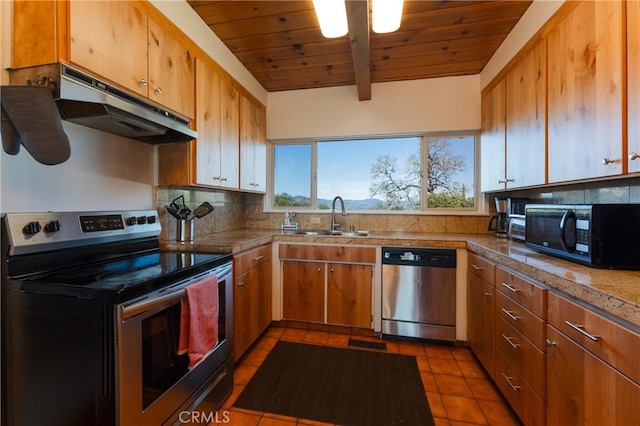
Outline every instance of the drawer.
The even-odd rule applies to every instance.
[[[531,282],[500,267],[497,267],[495,284],[497,289],[505,294],[510,298],[529,310],[542,319],[546,319],[547,297],[547,293],[546,289],[540,287]]]
[[[596,313],[574,303],[557,294],[549,292],[548,301],[548,322],[567,336],[630,378],[636,383],[640,383],[640,364],[638,360],[640,356],[640,334],[639,334]]]
[[[477,276],[483,280],[494,286],[495,280],[495,264],[490,261],[483,258],[473,253],[468,252],[468,268],[469,272]]]
[[[259,247],[242,252],[234,256],[234,275],[238,276],[263,263],[271,261],[272,255],[271,257],[272,247],[270,243]]]
[[[532,389],[542,400],[546,400],[546,354],[537,348],[502,318],[499,316],[496,320],[496,348],[529,385]]]
[[[512,300],[499,291],[496,291],[496,313],[508,323],[521,333],[542,351],[546,351],[546,322],[533,314],[529,311]]]
[[[375,247],[361,247],[330,245],[323,246],[319,245],[283,244],[279,246],[279,255],[280,259],[310,260],[323,261],[328,261],[375,264],[376,260],[376,251]]]
[[[522,378],[519,374],[500,353],[496,353],[496,384],[513,409],[525,425],[530,426],[541,426],[546,424],[546,404],[533,391]]]

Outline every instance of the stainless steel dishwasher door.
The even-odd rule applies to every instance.
[[[456,283],[455,250],[443,249],[433,249],[383,248],[382,281],[382,335],[400,336],[449,341],[456,341],[455,325],[456,321]]]

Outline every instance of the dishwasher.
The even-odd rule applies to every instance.
[[[446,341],[456,341],[456,249],[394,247],[382,247],[382,335]]]

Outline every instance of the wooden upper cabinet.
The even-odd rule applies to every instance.
[[[548,36],[548,106],[549,128],[548,154],[550,183],[622,174],[623,108],[624,75],[623,40],[623,4],[619,1],[583,1],[552,29]]]
[[[543,40],[537,45],[525,56],[519,62],[506,76],[506,173],[507,187],[512,188],[538,185],[546,183],[546,52],[546,44]]]
[[[505,176],[506,172],[505,168],[506,106],[506,83],[503,79],[489,90],[482,93],[481,112],[482,116],[481,125],[481,191],[487,191],[505,189]]]
[[[240,188],[246,190],[261,192],[266,192],[266,153],[267,149],[266,134],[266,113],[264,107],[255,103],[245,96],[241,96],[240,107],[241,114],[240,123]]]
[[[56,23],[57,19],[57,10],[55,1],[12,1],[12,32],[11,36],[13,45],[10,68],[21,68],[47,64],[56,62],[58,58],[58,44]]]
[[[148,96],[148,62],[147,17],[137,2],[123,1],[74,1],[69,3],[70,9],[70,61],[143,96]]]
[[[196,97],[198,138],[196,142],[196,174],[195,183],[230,188],[239,188],[239,178],[238,101],[237,90],[233,88],[229,77],[219,69],[198,60],[197,65],[197,93]]]
[[[190,118],[194,118],[195,101],[194,103],[195,69],[194,57],[190,50],[173,37],[166,30],[149,18],[148,23],[148,41],[149,45],[148,56],[149,81],[148,86],[148,97],[152,100]]]
[[[29,4],[38,2],[26,2],[14,10],[14,24],[17,32],[26,22],[39,30],[33,32],[44,38],[54,32],[55,36],[48,40],[55,48],[40,49],[41,43],[36,43],[35,53],[30,53],[27,36],[13,40],[14,50],[13,67],[21,67],[61,61],[66,61],[79,66],[132,92],[145,97],[172,111],[191,119],[195,117],[195,71],[194,54],[177,38],[178,30],[168,22],[161,25],[150,18],[151,7],[147,2],[131,1],[78,1],[61,2],[42,2],[42,9],[49,10],[54,18],[53,25]],[[32,24],[29,19],[34,19],[39,25]],[[43,29],[45,35],[40,35],[40,25]],[[38,55],[39,60],[31,56]]]
[[[627,0],[627,63],[628,101],[628,172],[640,172],[640,24],[640,0]]]

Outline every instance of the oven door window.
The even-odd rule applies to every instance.
[[[179,354],[181,310],[181,302],[179,301],[162,310],[141,320],[142,343],[141,347],[142,357],[142,399],[143,411],[189,373],[189,353]],[[226,297],[225,287],[219,283],[218,300],[218,346],[225,340],[226,335],[225,328],[226,315],[224,302]],[[194,370],[198,369],[197,365]]]
[[[178,350],[180,326],[180,317],[181,303],[176,303],[170,307],[142,321],[142,372],[143,394],[143,408],[145,409],[172,386],[188,373],[189,358],[187,354],[178,355]]]

